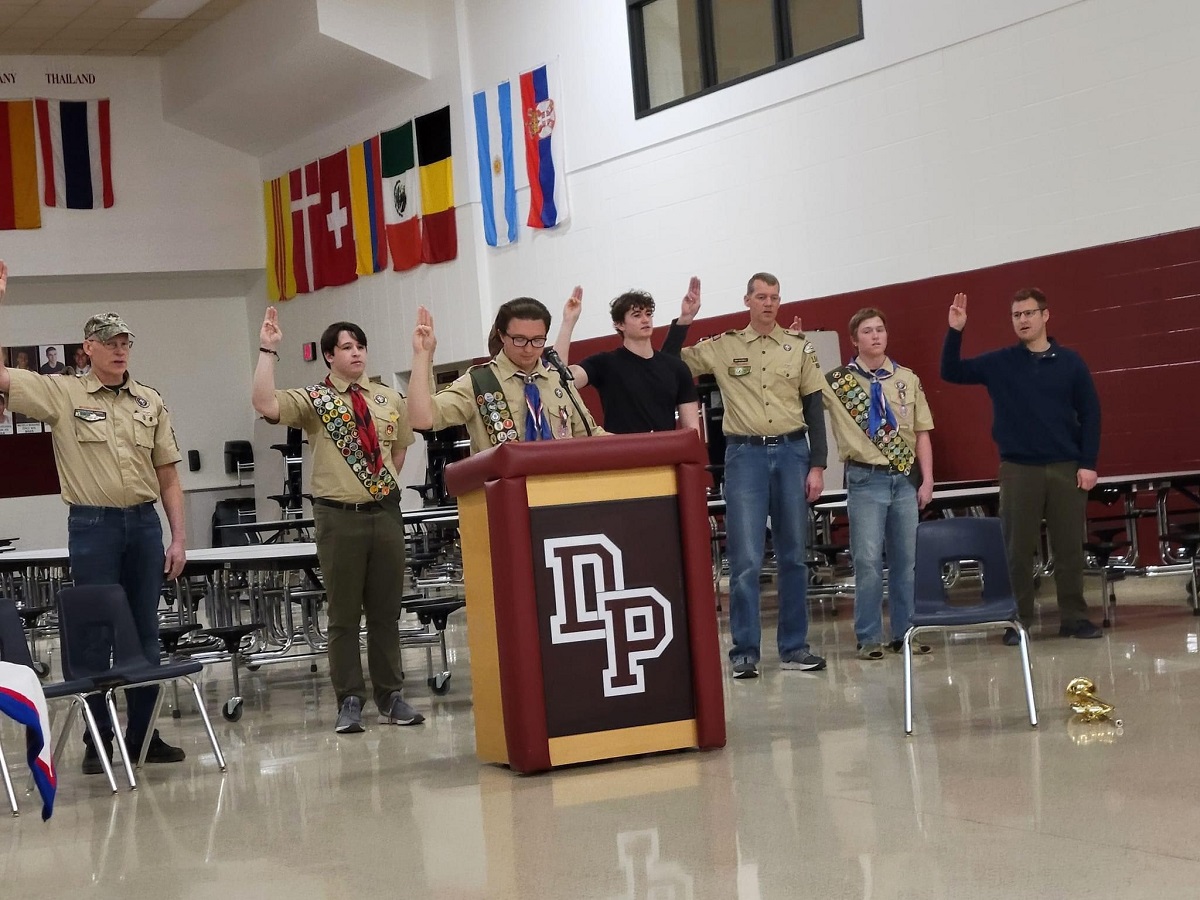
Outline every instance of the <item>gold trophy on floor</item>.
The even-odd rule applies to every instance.
[[[1068,732],[1075,743],[1081,745],[1098,742],[1111,742],[1113,738],[1123,733],[1123,724],[1121,720],[1112,718],[1114,706],[1095,696],[1095,683],[1085,677],[1077,677],[1070,681],[1066,689],[1066,698],[1074,715],[1068,724]],[[1091,728],[1082,727],[1100,723],[1109,727]]]

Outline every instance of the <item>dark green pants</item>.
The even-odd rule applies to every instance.
[[[331,679],[339,706],[346,696],[356,696],[365,702],[367,696],[361,661],[360,620],[365,613],[367,628],[367,662],[375,700],[381,710],[387,707],[390,694],[401,689],[403,680],[397,622],[403,591],[405,537],[402,524],[383,509],[352,511],[314,505],[317,552],[326,591],[328,611],[328,655]]]
[[[1078,464],[1071,462],[1035,466],[1002,461],[1000,468],[1000,514],[1005,532],[1011,580],[1018,604],[1019,617],[1026,623],[1031,622],[1035,611],[1034,565],[1044,518],[1054,560],[1054,576],[1061,623],[1073,623],[1086,618],[1086,603],[1083,592],[1085,521],[1087,493],[1077,487]]]

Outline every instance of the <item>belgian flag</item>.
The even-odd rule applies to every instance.
[[[457,234],[453,187],[451,144],[450,109],[448,105],[440,110],[415,118],[415,133],[422,208],[421,227],[422,235],[421,258],[424,263],[436,263],[455,259],[457,255]]]

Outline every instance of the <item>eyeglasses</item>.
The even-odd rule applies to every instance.
[[[536,348],[542,348],[546,345],[547,338],[544,336],[530,338],[525,336],[516,335],[512,335],[505,333],[505,336],[512,342],[515,347],[523,348],[531,344]]]
[[[1031,319],[1040,314],[1044,311],[1041,307],[1028,310],[1013,311],[1012,317],[1016,322],[1024,319]]]
[[[95,341],[111,351],[123,350],[127,350],[131,349],[134,343],[132,339],[126,338],[114,338],[104,341],[99,341],[94,338],[88,339]]]

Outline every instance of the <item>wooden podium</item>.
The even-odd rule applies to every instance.
[[[446,467],[448,492],[458,497],[465,577],[477,752],[481,761],[505,764],[525,774],[568,764],[690,747],[713,748],[725,745],[721,663],[712,580],[706,489],[709,482],[703,446],[693,431],[504,444]]]

